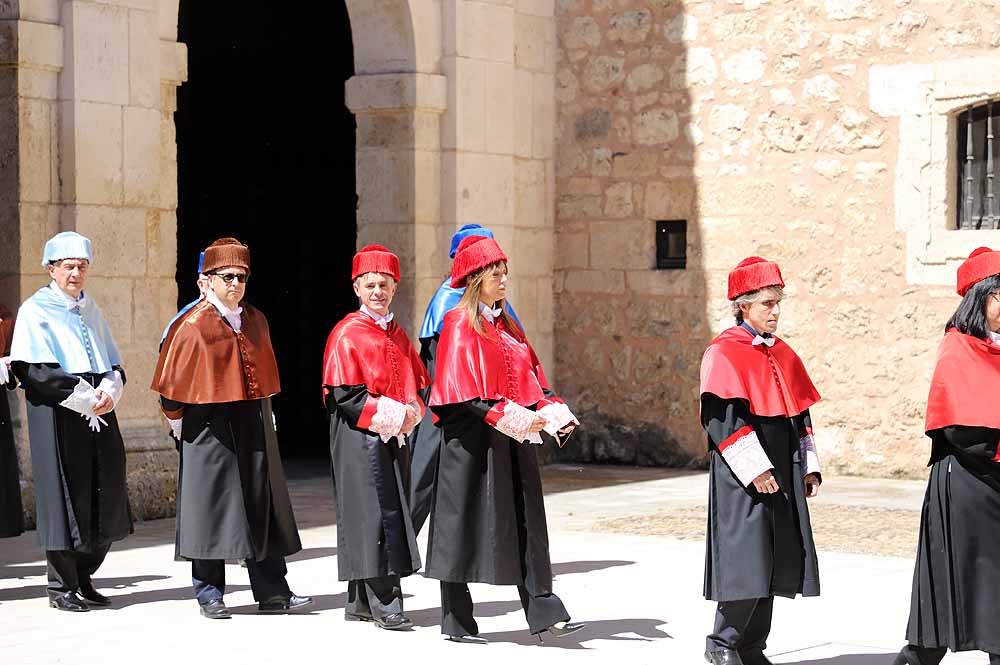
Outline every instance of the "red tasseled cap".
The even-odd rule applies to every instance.
[[[752,256],[743,260],[728,274],[728,300],[734,300],[741,295],[767,287],[774,286],[784,287],[784,281],[777,263],[769,261],[757,256]]]
[[[959,267],[957,271],[957,293],[963,297],[974,284],[990,276],[1000,274],[1000,253],[987,247],[979,247],[971,252],[968,257]]]
[[[398,256],[382,245],[368,245],[359,250],[355,255],[352,264],[352,280],[371,272],[388,274],[392,276],[396,282],[400,282],[400,264]]]
[[[451,288],[464,288],[469,276],[486,267],[502,261],[505,262],[509,259],[494,239],[481,236],[469,236],[462,240],[455,255],[452,268]]]

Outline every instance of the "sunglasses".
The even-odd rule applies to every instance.
[[[214,276],[216,276],[223,280],[227,284],[232,282],[234,279],[241,283],[246,283],[249,278],[249,274],[221,273],[210,273]]]

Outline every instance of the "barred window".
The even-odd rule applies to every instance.
[[[1000,212],[997,199],[995,172],[1000,152],[998,142],[994,140],[996,129],[1000,120],[1000,101],[992,101],[981,105],[971,107],[959,115],[957,124],[958,203],[957,228],[962,229],[1000,229]]]

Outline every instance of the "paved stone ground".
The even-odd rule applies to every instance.
[[[294,590],[318,598],[312,612],[286,616],[257,616],[244,569],[230,565],[227,603],[238,614],[231,621],[209,621],[199,617],[189,584],[189,566],[173,561],[173,520],[139,523],[135,535],[116,545],[95,581],[115,602],[113,608],[78,616],[50,610],[44,600],[45,569],[32,533],[0,542],[0,664],[21,665],[59,663],[133,663],[334,662],[360,657],[385,662],[454,662],[474,659],[481,663],[608,663],[698,665],[714,606],[700,597],[703,556],[704,503],[707,490],[706,474],[666,470],[555,466],[546,470],[547,505],[557,590],[576,619],[588,621],[588,629],[572,637],[540,643],[527,633],[515,588],[472,586],[481,633],[492,641],[488,646],[447,644],[438,633],[439,603],[436,582],[415,576],[404,581],[407,612],[417,627],[410,633],[387,633],[370,625],[343,622],[346,584],[336,580],[336,534],[325,464],[295,465],[290,471],[293,499],[305,549],[289,561],[289,580]],[[828,477],[814,506],[824,591],[820,599],[778,600],[768,653],[775,662],[808,665],[889,665],[901,642],[907,616],[917,518],[923,492],[923,482]],[[948,655],[945,664],[987,662],[983,654]]]

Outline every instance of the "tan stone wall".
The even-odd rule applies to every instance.
[[[944,322],[958,301],[951,287],[907,273],[907,229],[896,221],[898,160],[920,159],[901,138],[899,114],[883,117],[872,111],[871,67],[993,55],[1000,44],[1000,9],[994,1],[805,0],[799,1],[558,0],[556,280],[558,383],[592,420],[618,422],[625,430],[638,424],[659,435],[663,446],[696,458],[705,453],[697,416],[697,376],[702,348],[713,335],[730,324],[725,296],[726,272],[744,256],[758,253],[781,263],[788,285],[780,333],[799,351],[825,400],[814,409],[817,437],[827,467],[871,475],[920,473],[929,449],[921,425],[929,376]],[[655,271],[653,221],[659,219],[689,220],[688,268],[684,271]],[[947,194],[914,191],[918,213],[941,207]],[[594,442],[595,459],[615,448],[615,441]],[[963,243],[979,244],[973,232]]]

